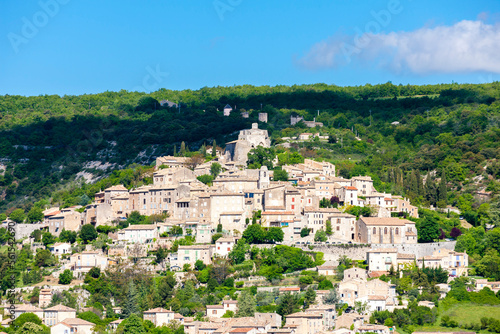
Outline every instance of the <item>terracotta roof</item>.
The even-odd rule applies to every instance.
[[[219,238],[216,242],[216,243],[221,242],[235,242],[235,239],[232,237],[221,237],[223,238]]]
[[[236,304],[239,303],[235,300],[223,300],[222,303],[225,304]]]
[[[283,287],[279,288],[279,291],[300,291],[300,288],[298,287]]]
[[[222,305],[206,305],[206,308],[209,309],[209,308],[212,309],[224,309],[224,306]]]
[[[143,312],[145,313],[174,313],[173,311],[164,309],[164,308],[159,307],[157,308],[152,309],[145,311]]]
[[[397,249],[395,248],[379,248],[375,249],[372,249],[366,252],[369,253],[397,253]]]
[[[183,246],[179,246],[178,249],[185,249],[183,250],[190,249],[209,249],[213,246],[211,245],[181,245]]]
[[[235,328],[231,330],[230,333],[246,333],[254,329],[252,328]]]
[[[404,226],[407,224],[415,224],[415,222],[410,221],[406,219],[401,219],[394,217],[387,217],[383,218],[373,217],[361,217],[360,220],[363,221],[366,225],[385,226]]]
[[[153,230],[157,228],[155,225],[143,224],[139,225],[131,225],[124,229],[125,230]]]
[[[408,254],[398,253],[397,256],[398,259],[413,259],[415,258],[415,254]]]
[[[22,304],[18,305],[15,305],[15,311],[28,312],[43,312],[43,309],[37,307],[29,304]]]
[[[302,312],[298,312],[286,316],[286,318],[322,318],[322,316],[320,313],[316,312],[308,312],[310,313]]]
[[[360,326],[359,325],[358,330],[364,330],[368,331],[373,330],[388,330],[388,327],[383,325],[378,325],[368,324],[366,325]]]
[[[359,190],[355,187],[351,186],[344,186],[343,188],[347,189],[348,190]]]
[[[369,273],[369,276],[370,278],[379,277],[388,273],[389,272],[383,271],[373,271]]]
[[[71,326],[84,325],[88,325],[95,326],[95,324],[79,318],[66,318],[66,319],[60,322],[66,325]]]
[[[45,309],[45,311],[54,311],[71,312],[76,312],[76,310],[72,308],[65,306],[61,304],[58,304],[58,305]]]
[[[385,296],[373,295],[372,296],[368,296],[368,300],[384,300],[385,302],[386,298]]]
[[[277,212],[265,211],[260,214],[262,215],[294,215],[294,213],[290,211]]]
[[[127,188],[126,188],[122,185],[115,185],[117,186],[113,186],[106,189],[103,191],[128,191]]]

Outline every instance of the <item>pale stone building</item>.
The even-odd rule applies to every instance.
[[[185,264],[189,264],[193,268],[197,260],[201,260],[204,264],[209,265],[212,263],[213,251],[213,245],[190,245],[188,246],[179,246],[177,253],[173,253],[169,254],[170,269],[175,270],[181,270]]]
[[[49,232],[58,238],[63,229],[71,231],[78,231],[82,225],[83,222],[81,213],[75,210],[80,207],[71,207],[69,208],[61,209],[60,213],[49,217],[48,222]]]
[[[143,313],[143,319],[151,321],[156,327],[167,325],[172,321],[174,320],[174,311],[164,309],[160,307],[158,308],[148,310]]]
[[[154,239],[158,239],[159,237],[157,224],[148,225],[150,224],[146,224],[142,225],[131,225],[124,229],[118,232],[118,241],[127,241],[133,243],[138,243],[143,244],[148,243],[152,243]]]
[[[82,319],[76,318],[68,318],[57,324],[51,327],[51,334],[68,334],[72,333],[85,334],[92,334],[95,324]]]
[[[253,123],[251,129],[241,130],[237,140],[230,142],[226,143],[225,160],[233,162],[238,165],[246,165],[249,156],[247,156],[251,149],[261,146],[266,148],[270,147],[271,142],[267,130],[262,130],[258,128],[258,123]]]
[[[60,304],[44,310],[44,316],[43,323],[48,326],[53,326],[60,322],[61,322],[69,318],[76,318],[76,310]]]
[[[284,328],[295,328],[297,331],[297,333],[314,334],[322,332],[325,328],[323,320],[323,315],[318,312],[297,312],[286,316],[286,322]]]
[[[357,222],[357,241],[364,243],[392,244],[413,243],[417,243],[417,231],[415,227],[415,222],[404,219],[394,218],[383,218],[361,217]]]
[[[233,237],[223,237],[218,239],[215,243],[215,249],[214,254],[215,254],[221,257],[227,257],[228,255],[232,250],[235,244],[235,238]]]

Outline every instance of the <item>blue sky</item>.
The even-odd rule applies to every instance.
[[[43,94],[79,94],[118,90],[197,89],[205,86],[260,85],[287,85],[322,82],[344,86],[384,83],[390,81],[396,84],[416,84],[460,82],[481,83],[500,80],[500,0],[455,1],[399,0],[317,0],[313,1],[215,0],[172,0],[134,1],[57,0],[23,1],[7,0],[0,3],[0,94],[38,95]]]

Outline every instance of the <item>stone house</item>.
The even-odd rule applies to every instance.
[[[235,238],[233,237],[223,237],[218,239],[215,243],[215,247],[214,254],[221,257],[227,257],[228,255],[232,250],[235,244]]]
[[[101,271],[105,270],[108,266],[108,258],[102,254],[98,251],[82,251],[84,252],[74,254],[70,256],[70,268],[74,273],[79,274],[84,274],[94,267],[100,267]]]
[[[39,307],[42,308],[46,307],[51,303],[52,297],[52,289],[42,289],[40,290],[39,299]]]
[[[57,324],[51,327],[51,334],[68,334],[72,333],[85,334],[92,334],[95,324],[78,318],[68,318]]]
[[[224,310],[224,306],[222,305],[206,305],[206,316],[212,318],[220,318],[225,314],[226,310]]]
[[[143,313],[143,320],[148,320],[150,321],[157,327],[169,324],[170,322],[174,320],[174,312],[170,310],[166,310],[166,309],[160,307],[158,308],[148,310]]]
[[[59,256],[65,254],[70,254],[71,252],[71,244],[67,243],[62,243],[58,242],[60,243],[55,243],[55,244],[49,247],[50,252],[56,256]]]
[[[43,321],[44,317],[44,312],[41,308],[34,306],[30,304],[17,304],[19,305],[15,305],[14,311],[13,316],[14,314],[14,319],[17,319],[21,314],[26,313],[32,313],[36,315]]]
[[[69,318],[76,318],[76,310],[60,304],[44,310],[44,316],[43,323],[48,326],[53,326],[60,322],[61,322]]]
[[[59,214],[48,217],[48,225],[50,233],[57,237],[59,236],[63,229],[71,231],[78,231],[83,223],[82,216],[81,212],[75,211],[80,207],[73,207],[69,208],[61,209],[61,212]]]
[[[177,253],[173,253],[169,254],[170,268],[173,270],[181,270],[185,264],[189,264],[193,268],[197,260],[201,260],[204,264],[209,265],[212,263],[213,249],[213,245],[191,245],[187,246],[179,246]]]
[[[337,196],[338,196],[341,203],[344,203],[344,205],[352,205],[357,206],[361,203],[358,202],[358,190],[356,187],[352,186],[342,186],[338,191]]]
[[[356,216],[352,215],[338,211],[327,214],[327,218],[331,223],[333,233],[333,237],[347,242],[356,240]]]
[[[297,312],[286,316],[286,322],[284,328],[289,328],[291,327],[296,329],[297,333],[310,334],[314,334],[322,332],[325,328],[323,321],[323,315],[318,312]]]
[[[159,229],[157,224],[148,225],[150,224],[146,224],[142,225],[131,225],[124,229],[118,232],[118,241],[127,241],[131,243],[139,243],[141,244],[152,243],[154,239],[158,239],[159,237],[158,229]]]
[[[415,227],[415,222],[404,219],[394,218],[384,218],[360,217],[356,224],[357,226],[357,241],[363,243],[394,244],[413,243],[417,243],[417,231]]]

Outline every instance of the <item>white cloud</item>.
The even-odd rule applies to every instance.
[[[450,26],[425,27],[412,32],[393,32],[389,33],[356,35],[348,39],[342,38],[332,38],[318,43],[312,47],[306,55],[296,62],[301,66],[308,69],[334,68],[356,60],[368,61],[397,72],[408,71],[419,74],[434,73],[453,73],[482,71],[500,73],[500,24],[491,25],[480,21],[471,21],[465,20]]]

